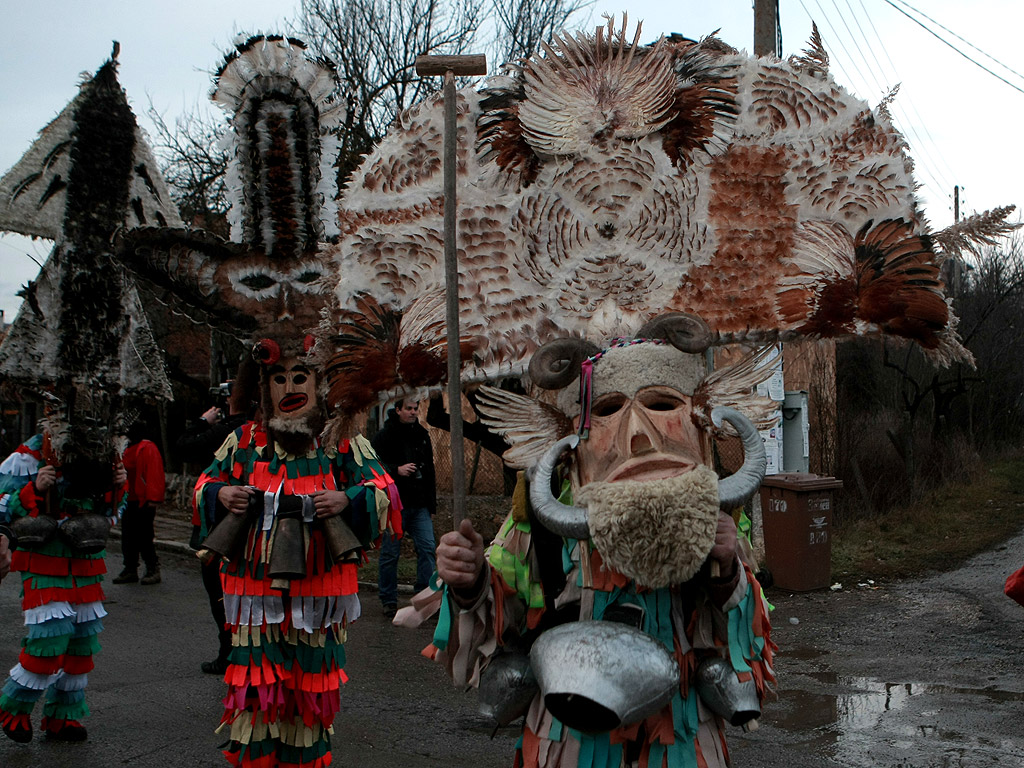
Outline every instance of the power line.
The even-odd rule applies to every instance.
[[[1018,77],[1024,79],[1023,75],[997,59],[961,36],[954,31],[946,27],[926,14],[902,0],[896,0],[903,5],[955,37],[997,64]]]
[[[938,169],[928,150],[926,143],[918,136],[910,119],[906,116],[897,100],[896,107],[903,115],[905,122],[905,127],[901,126],[902,131],[912,136],[916,146],[927,159],[927,164],[922,157],[915,164],[920,174],[931,180],[924,185],[933,187],[940,192],[940,198],[949,196],[943,190],[951,188],[952,184],[947,180],[940,178],[943,174]],[[868,82],[866,78],[848,49],[844,40],[837,30],[830,17],[825,11],[819,0],[815,0],[822,17],[829,28],[848,61],[853,67],[860,82]],[[846,71],[841,60],[836,59],[835,63],[847,81],[851,83],[856,82]],[[800,0],[800,3],[808,17],[813,22],[814,18],[809,12],[804,2]],[[876,81],[876,86],[881,93],[887,91]],[[856,43],[852,38],[851,42]]]
[[[898,6],[891,0],[882,0],[893,8],[920,26],[930,34],[969,61],[1019,92],[1024,94],[1024,90],[969,56],[917,19]]]
[[[863,0],[857,0],[871,29],[878,43],[889,64],[894,75],[894,82],[902,81],[896,66],[891,57],[870,15],[864,6]],[[929,142],[934,145],[938,145],[928,127],[928,123],[922,116],[917,109],[911,93],[905,93],[897,100],[901,103],[906,103],[913,113]],[[957,175],[945,160],[944,156],[940,152],[939,157],[940,163],[954,179]],[[947,183],[946,188],[950,187]],[[881,64],[878,65],[882,69]]]
[[[909,94],[895,100],[893,107],[902,116],[900,122],[913,139],[916,149],[924,155],[927,161],[927,165],[922,164],[922,169],[933,181],[938,183],[941,189],[949,189],[953,186],[928,147],[929,143],[922,139],[916,128],[915,123],[903,108],[904,101],[910,103]],[[877,65],[883,81],[886,80],[885,70],[875,53],[875,48],[866,36],[855,11],[848,0],[845,0],[860,34],[863,45],[859,44],[837,5],[837,10],[858,51],[860,51],[869,70],[873,71],[863,51],[865,47]],[[875,30],[879,45],[891,63],[891,59],[880,37]],[[899,83],[901,79],[893,64],[894,82]],[[892,87],[888,83],[884,86],[876,81],[876,85],[883,91]],[[947,169],[955,179],[956,174],[946,165]],[[928,138],[931,144],[935,144],[934,140],[929,134]],[[918,122],[924,123],[923,119],[917,114]]]

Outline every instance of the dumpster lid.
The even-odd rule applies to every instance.
[[[821,476],[811,473],[794,473],[790,472],[765,476],[762,482],[762,486],[774,487],[802,491],[829,490],[843,487],[842,481],[830,476]]]

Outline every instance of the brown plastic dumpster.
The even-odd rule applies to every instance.
[[[793,591],[807,591],[826,588],[830,585],[831,538],[834,490],[842,487],[842,482],[832,477],[803,473],[783,473],[764,477],[760,492],[766,567],[770,571],[776,587]]]

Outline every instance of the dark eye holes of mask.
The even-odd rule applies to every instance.
[[[668,393],[662,390],[641,390],[635,397],[635,402],[645,409],[650,411],[669,412],[683,407],[684,402],[681,396]],[[593,403],[591,410],[592,416],[599,418],[608,417],[618,413],[630,400],[622,393],[614,392],[606,394]]]

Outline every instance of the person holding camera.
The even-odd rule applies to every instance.
[[[238,372],[239,384],[231,380],[210,388],[210,394],[217,398],[217,402],[209,408],[185,430],[175,443],[181,460],[205,469],[214,461],[215,455],[227,438],[253,417],[257,409],[253,401],[257,384],[255,380],[256,370],[253,363],[243,362]],[[200,662],[201,671],[206,674],[223,675],[228,667],[228,658],[232,648],[231,631],[227,628],[219,560],[200,563],[202,581],[208,597],[211,613],[218,630],[218,653],[214,659]],[[193,532],[190,543],[194,550],[200,547],[200,522],[195,512],[193,518]]]
[[[419,403],[412,398],[398,401],[389,412],[385,424],[372,441],[379,458],[395,481],[402,504],[402,529],[411,536],[417,559],[415,586],[416,593],[426,588],[435,569],[435,555],[436,543],[432,516],[436,510],[436,486],[432,447],[429,432],[418,422]],[[379,559],[379,596],[385,616],[392,618],[397,611],[397,569],[400,551],[400,539],[385,533]]]

